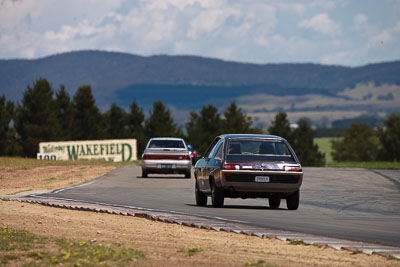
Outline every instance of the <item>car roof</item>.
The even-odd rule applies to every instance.
[[[155,137],[157,138],[152,138],[149,140],[177,140],[181,141],[183,140],[182,138],[168,137]]]
[[[263,139],[274,139],[283,140],[287,141],[285,139],[279,136],[272,135],[254,134],[222,134],[224,135],[220,135],[219,137],[227,139],[234,138],[245,138],[258,139],[256,138]]]

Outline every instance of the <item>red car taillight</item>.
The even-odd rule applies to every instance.
[[[286,166],[285,169],[285,171],[292,172],[300,172],[303,170],[299,167],[291,166]],[[298,179],[302,176],[298,175],[294,175],[293,177],[297,179]]]
[[[234,164],[224,164],[223,167],[224,170],[238,170],[240,169],[240,165]],[[233,173],[225,173],[225,176],[229,176]]]
[[[231,164],[224,164],[223,167],[224,170],[236,170],[240,168],[240,167],[239,165]]]
[[[143,157],[143,159],[148,160],[160,160],[164,159],[181,160],[190,160],[190,156],[188,154],[182,155],[169,155],[145,154]]]
[[[183,155],[182,159],[185,160],[190,160],[190,156],[188,155]]]
[[[286,166],[285,169],[285,171],[292,172],[299,172],[303,170],[299,167],[292,167]]]

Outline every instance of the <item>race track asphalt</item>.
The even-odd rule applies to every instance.
[[[142,178],[140,166],[125,166],[117,169],[107,175],[85,184],[79,186],[56,191],[42,196],[110,204],[138,207],[189,214],[242,222],[250,225],[275,229],[286,230],[331,237],[396,246],[400,246],[400,184],[389,177],[377,171],[361,169],[304,168],[304,181],[301,189],[300,206],[298,210],[292,211],[287,210],[285,200],[282,200],[281,209],[269,209],[268,199],[225,199],[225,204],[223,208],[199,207],[195,205],[194,192],[194,179],[184,179],[182,175],[149,175],[149,178]]]

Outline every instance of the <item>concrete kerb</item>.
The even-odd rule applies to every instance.
[[[111,215],[130,216],[144,218],[150,220],[176,224],[184,226],[217,231],[229,232],[254,236],[261,238],[277,239],[287,242],[299,240],[306,245],[314,245],[333,248],[337,250],[347,250],[356,253],[364,253],[369,255],[376,254],[388,258],[392,258],[400,260],[400,247],[394,247],[362,242],[352,241],[313,235],[272,229],[256,228],[243,224],[232,222],[224,222],[219,220],[188,215],[179,215],[171,213],[150,211],[139,209],[121,207],[117,207],[88,203],[74,202],[65,200],[49,199],[40,199],[33,197],[0,196],[1,201],[17,201],[23,203],[39,204],[51,207],[111,214]]]

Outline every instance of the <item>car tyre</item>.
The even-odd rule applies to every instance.
[[[220,208],[218,207],[223,207],[224,203],[224,198],[223,189],[218,187],[214,181],[211,181],[211,192],[212,206],[215,207]]]
[[[187,170],[186,170],[185,174],[185,178],[191,178],[191,169]]]
[[[291,195],[287,196],[286,200],[287,204],[287,208],[290,210],[297,210],[299,206],[299,202],[300,194],[299,190],[297,191]]]
[[[270,197],[269,198],[269,206],[272,208],[279,208],[281,201],[281,200],[278,195],[279,194],[275,194]]]
[[[195,193],[196,205],[201,206],[206,206],[207,204],[207,195],[201,192],[199,189],[198,184],[196,179],[195,186]]]
[[[147,178],[148,176],[148,172],[146,170],[142,169],[142,178]]]

